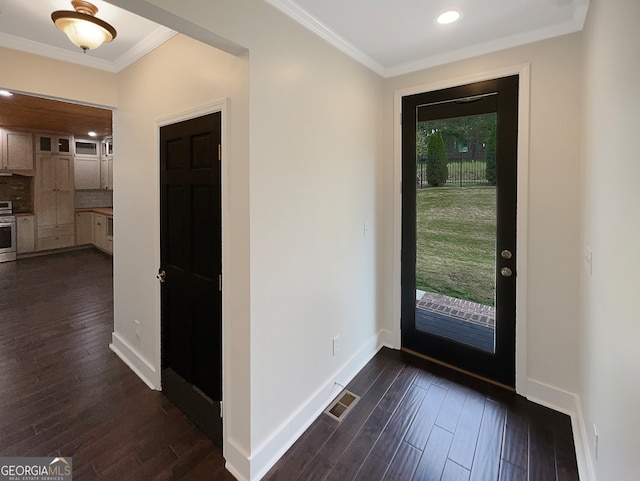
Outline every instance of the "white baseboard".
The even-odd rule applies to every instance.
[[[251,469],[250,462],[250,455],[236,443],[233,439],[229,438],[224,440],[224,448],[225,468],[239,481],[249,481],[249,473]]]
[[[266,441],[253,452],[249,458],[249,473],[245,470],[239,469],[241,460],[231,461],[235,454],[226,449],[225,456],[227,467],[239,480],[260,480],[305,431],[339,393],[342,389],[341,385],[346,386],[356,375],[375,355],[391,336],[391,334],[381,330],[368,341],[349,359],[327,379],[323,385],[308,397],[291,416],[280,425]],[[226,443],[225,448],[229,447]]]
[[[590,451],[588,447],[588,439],[579,395],[565,391],[535,380],[529,379],[527,383],[527,392],[525,396],[528,400],[565,414],[569,415],[571,419],[575,450],[579,473],[579,477],[581,481],[596,481],[594,469]]]
[[[112,351],[139,377],[152,389],[157,390],[161,390],[161,381],[159,371],[149,362],[143,357],[125,340],[118,334],[118,333],[112,332],[112,343],[108,345]]]
[[[579,471],[579,477],[581,481],[597,481],[593,464],[593,460],[589,446],[587,431],[580,400],[581,399],[577,398],[577,408],[576,412],[572,417],[572,424],[574,435],[574,439]]]

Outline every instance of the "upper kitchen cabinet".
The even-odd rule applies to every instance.
[[[102,148],[100,175],[100,188],[108,190],[113,190],[113,142],[112,138],[106,138],[101,142]]]
[[[75,168],[75,186],[76,190],[92,190],[101,188],[101,169],[100,142],[92,140],[75,139],[74,143],[75,147],[74,170]]]
[[[0,129],[0,169],[8,171],[26,172],[29,171],[33,176],[34,164],[33,134],[24,132]]]
[[[36,153],[52,154],[73,155],[73,150],[72,137],[68,136],[63,136],[42,134],[38,134],[36,137]]]
[[[75,139],[75,154],[83,156],[98,157],[100,154],[100,145],[98,141],[92,140]]]

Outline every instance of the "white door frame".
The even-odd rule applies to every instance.
[[[231,285],[229,281],[230,271],[230,229],[225,228],[229,220],[229,162],[225,162],[225,152],[228,145],[229,119],[229,98],[224,98],[214,102],[156,120],[156,138],[155,145],[158,162],[158,187],[160,183],[160,171],[159,167],[160,151],[160,129],[164,126],[218,112],[222,113],[221,124],[221,185],[222,261],[222,285],[226,287]],[[223,445],[226,445],[227,431],[226,411],[222,408],[226,403],[225,395],[231,391],[227,387],[231,380],[230,343],[230,334],[231,330],[229,323],[230,301],[231,297],[229,289],[222,288],[222,295],[222,393],[221,409],[223,436]],[[161,325],[161,305],[160,286],[158,282],[158,290],[156,310],[156,334],[155,344],[157,364],[161,372],[161,344],[162,340]],[[160,250],[158,244],[157,255],[157,265],[160,266]],[[160,231],[156,236],[160,240]]]

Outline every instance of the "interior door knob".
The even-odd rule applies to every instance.
[[[500,271],[501,275],[504,277],[511,277],[512,275],[512,270],[508,267],[502,267]]]

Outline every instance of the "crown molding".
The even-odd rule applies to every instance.
[[[81,52],[76,52],[0,32],[0,46],[66,62],[82,65],[88,67],[113,73],[117,73],[176,35],[176,32],[160,25],[158,28],[114,61],[110,61],[91,56]]]
[[[133,63],[145,55],[161,45],[176,35],[177,35],[177,32],[163,26],[159,26],[152,33],[148,35],[126,52],[114,61],[112,63],[115,74]]]
[[[590,0],[574,0],[572,20],[552,26],[481,43],[408,62],[389,67],[385,67],[339,35],[304,9],[293,0],[264,0],[269,4],[325,40],[358,62],[385,78],[389,78],[478,56],[579,31],[583,29],[589,6]]]
[[[328,42],[335,47],[352,58],[380,75],[384,76],[385,69],[382,65],[353,45],[317,19],[292,0],[264,0],[269,4],[305,27]]]

